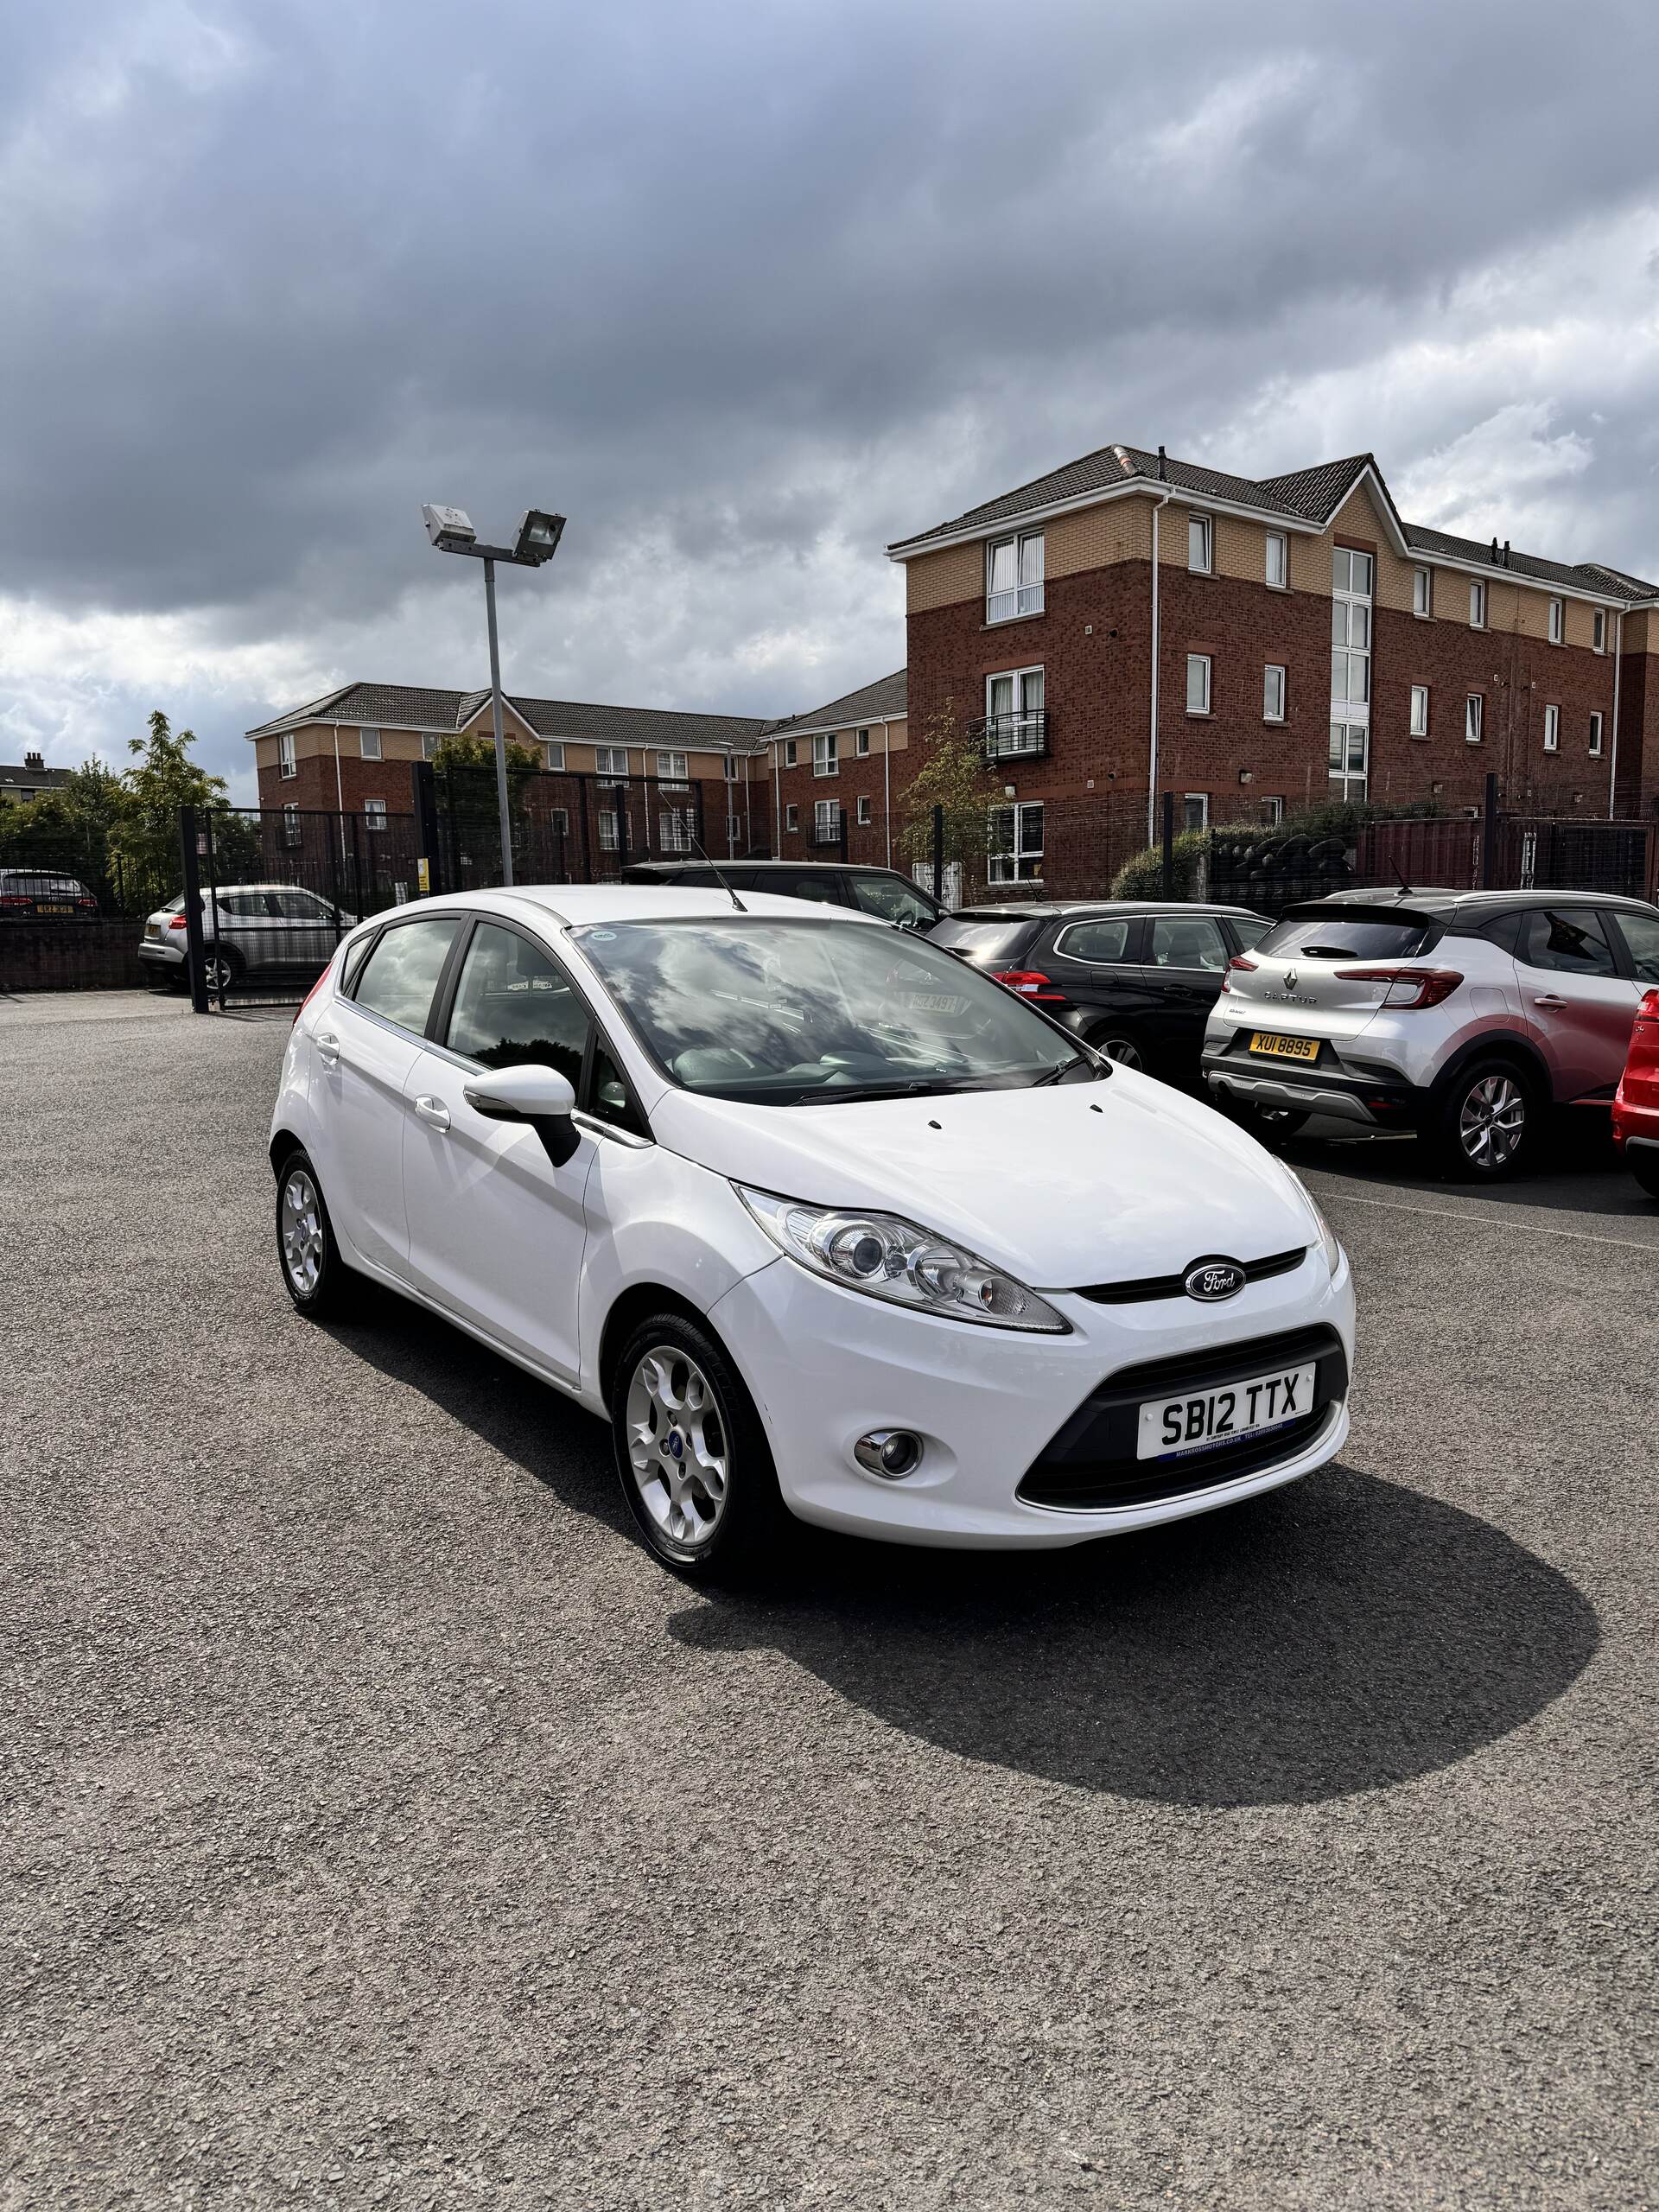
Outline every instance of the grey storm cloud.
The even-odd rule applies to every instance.
[[[133,624],[188,617],[222,651],[311,640],[311,666],[416,681],[476,681],[475,610],[448,598],[417,524],[421,499],[455,499],[493,524],[548,500],[571,517],[555,597],[516,602],[508,624],[514,678],[570,693],[741,708],[801,707],[895,664],[903,639],[884,543],[1114,437],[1265,469],[1374,445],[1393,479],[1414,468],[1446,515],[1502,493],[1505,423],[1559,481],[1535,512],[1605,556],[1659,568],[1659,529],[1647,520],[1656,364],[1520,367],[1506,330],[1573,324],[1580,271],[1618,225],[1630,266],[1598,273],[1651,316],[1657,188],[1650,104],[1659,28],[1650,4],[1313,7],[1287,0],[1154,5],[775,0],[772,5],[545,5],[545,0],[86,5],[11,14],[0,90],[0,265],[10,336],[0,350],[0,597],[29,621],[124,618],[104,660],[31,719],[30,683],[0,677],[6,720],[77,747],[64,702],[122,695]],[[271,704],[245,672],[202,692],[225,728]],[[1458,442],[1496,421],[1490,466]]]

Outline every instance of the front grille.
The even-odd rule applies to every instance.
[[[1022,1479],[1016,1494],[1025,1503],[1076,1511],[1125,1507],[1203,1491],[1277,1463],[1308,1446],[1326,1425],[1347,1389],[1346,1360],[1340,1339],[1329,1325],[1315,1325],[1141,1364],[1109,1376],[1059,1429]],[[1138,1410],[1145,1401],[1211,1389],[1262,1373],[1311,1363],[1315,1366],[1313,1402],[1306,1414],[1271,1431],[1173,1460],[1137,1459]]]
[[[1184,1295],[1185,1277],[1197,1266],[1225,1260],[1227,1255],[1217,1255],[1193,1261],[1179,1274],[1086,1287],[1072,1294],[1098,1304],[1116,1304],[1158,1300]],[[1306,1255],[1308,1247],[1300,1247],[1254,1262],[1240,1263],[1247,1284],[1286,1273],[1301,1265]]]

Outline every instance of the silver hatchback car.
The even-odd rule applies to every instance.
[[[330,958],[342,934],[355,925],[358,917],[303,887],[277,883],[249,883],[224,887],[201,897],[207,985],[210,992],[232,988],[243,976],[319,971]],[[154,976],[176,988],[182,988],[186,978],[187,926],[182,894],[147,918],[137,957]]]
[[[1633,899],[1583,892],[1370,892],[1291,906],[1251,952],[1232,961],[1206,1027],[1202,1067],[1211,1092],[1266,1132],[1294,1130],[1315,1112],[1376,1128],[1416,1129],[1454,1173],[1491,1179],[1513,1173],[1532,1152],[1541,1114],[1553,1103],[1611,1107],[1641,997],[1659,981],[1659,907]]]

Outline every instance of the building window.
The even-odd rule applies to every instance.
[[[1606,609],[1599,607],[1592,611],[1592,645],[1594,652],[1601,653],[1605,652],[1606,630]]]
[[[619,822],[617,811],[613,810],[600,810],[597,816],[600,849],[604,851],[616,851],[619,848]]]
[[[871,732],[868,728],[857,730],[855,736],[855,755],[861,758],[869,755],[871,749]]]
[[[1281,797],[1266,797],[1259,801],[1261,822],[1267,826],[1278,826],[1283,823],[1286,800]]]
[[[791,739],[785,741],[784,749],[784,766],[791,768],[797,766],[798,758],[797,741]]]
[[[1589,753],[1592,758],[1601,758],[1603,748],[1603,717],[1601,712],[1592,712],[1589,718]]]
[[[1287,672],[1283,665],[1267,664],[1264,669],[1263,719],[1274,722],[1281,722],[1286,719]]]
[[[1465,706],[1465,739],[1469,744],[1479,744],[1483,741],[1484,705],[1484,694],[1467,694]]]
[[[1374,564],[1370,555],[1340,547],[1333,549],[1332,639],[1332,701],[1333,717],[1346,723],[1369,718],[1371,633],[1371,604]]]
[[[736,755],[728,753],[724,757],[723,765],[724,779],[728,782],[735,782],[739,780],[739,762]]]
[[[364,813],[366,830],[375,832],[384,831],[387,825],[387,804],[385,798],[367,798],[364,803]]]
[[[1269,531],[1265,534],[1265,581],[1270,588],[1288,588],[1288,539],[1286,533]]]
[[[548,810],[547,820],[550,831],[562,840],[569,836],[569,817],[568,810],[562,808],[554,808]]]
[[[1543,748],[1545,752],[1553,753],[1560,751],[1560,709],[1558,704],[1549,704],[1543,709]]]
[[[1409,733],[1412,737],[1427,737],[1429,734],[1429,686],[1414,683],[1411,688]]]
[[[814,836],[816,842],[827,843],[838,842],[841,832],[841,810],[839,803],[834,799],[819,799],[814,803]]]
[[[429,731],[422,733],[422,759],[429,763],[435,760],[442,738],[439,733]]]
[[[741,842],[742,835],[741,817],[736,811],[729,811],[727,816],[726,832],[729,855],[734,853]]]
[[[545,766],[548,771],[560,773],[565,768],[564,746],[562,741],[545,743],[544,749]]]
[[[626,781],[628,775],[628,760],[626,748],[599,747],[595,748],[595,769],[600,777],[612,780]]]
[[[991,883],[1007,883],[1038,880],[1040,876],[1043,853],[1044,827],[1042,802],[1033,802],[998,807],[990,813],[988,876]]]
[[[815,778],[838,776],[838,739],[835,733],[816,735],[812,741],[812,772]]]
[[[285,803],[283,808],[283,843],[289,848],[296,848],[302,843],[302,830],[298,803]]]
[[[687,755],[683,751],[658,751],[656,755],[656,772],[659,783],[683,784],[688,777]]]
[[[985,741],[987,756],[991,759],[1039,754],[1046,750],[1045,671],[1040,667],[991,675],[987,680]]]
[[[290,732],[281,734],[278,738],[278,770],[280,779],[290,779],[296,776],[297,770],[294,734]]]
[[[1207,715],[1211,710],[1211,657],[1205,654],[1188,654],[1186,663],[1186,709],[1189,714]]]
[[[378,760],[383,757],[381,731],[376,728],[360,727],[359,733],[360,755],[364,760]]]
[[[1431,568],[1420,566],[1414,569],[1413,581],[1413,613],[1416,617],[1427,619],[1432,615],[1433,598],[1433,579]]]
[[[1344,800],[1363,802],[1367,797],[1369,732],[1367,726],[1333,721],[1330,725],[1328,770],[1331,790]]]
[[[1469,613],[1470,626],[1484,629],[1486,620],[1487,588],[1484,581],[1472,581],[1470,587]]]
[[[1042,613],[1044,606],[1045,541],[1043,532],[1033,532],[991,542],[987,550],[987,622],[996,622],[1020,615]]]
[[[1213,537],[1211,518],[1207,515],[1188,514],[1188,567],[1190,572],[1208,574],[1212,570]]]
[[[873,803],[871,794],[859,795],[856,804],[856,819],[860,825],[869,825],[873,819]]]
[[[786,805],[785,814],[785,827],[786,831],[793,833],[798,830],[799,808],[798,804],[791,803]]]
[[[1209,794],[1198,792],[1189,792],[1183,795],[1183,830],[1188,831],[1203,831],[1209,827]]]
[[[1559,645],[1564,642],[1565,620],[1565,602],[1561,597],[1552,597],[1548,602],[1548,635],[1549,642]]]
[[[690,810],[684,808],[673,808],[662,810],[658,817],[658,839],[660,849],[668,853],[690,852],[693,848],[692,815]]]

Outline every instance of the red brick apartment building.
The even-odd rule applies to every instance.
[[[909,753],[906,671],[902,670],[811,711],[769,723],[763,733],[772,794],[772,818],[781,824],[775,852],[781,858],[829,859],[839,855],[844,815],[848,856],[863,864],[893,865],[899,855],[897,806],[912,772]]]
[[[947,714],[979,729],[1013,796],[1011,880],[1042,874],[1044,803],[1109,798],[1175,790],[1189,824],[1249,816],[1268,820],[1331,796],[1475,804],[1491,769],[1515,791],[1530,785],[1591,814],[1653,809],[1659,794],[1659,587],[1600,564],[1564,564],[1406,524],[1370,454],[1259,481],[1111,445],[887,549],[906,571],[909,713],[917,750]]]

